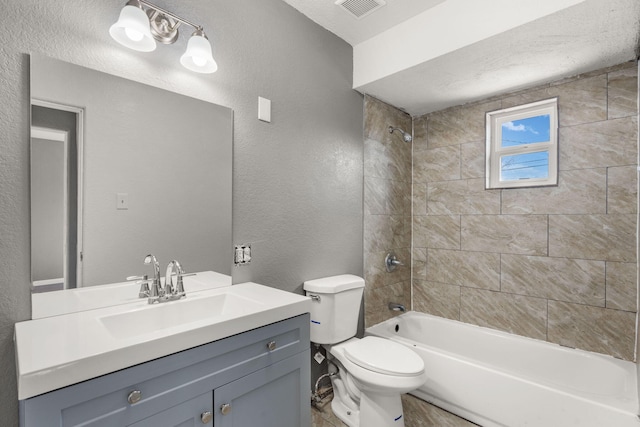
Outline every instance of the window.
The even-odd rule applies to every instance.
[[[486,114],[486,189],[557,185],[558,171],[557,98],[527,104],[491,112]]]

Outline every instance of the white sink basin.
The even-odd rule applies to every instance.
[[[138,299],[134,302],[15,323],[15,343],[18,377],[18,398],[24,399],[191,348],[309,312],[311,301],[306,297],[250,282],[231,286],[217,287],[217,282],[210,285],[208,289],[190,293],[185,277],[186,298],[177,301],[148,305],[146,299]],[[126,284],[137,291],[137,285]]]
[[[108,331],[111,336],[118,339],[134,337],[158,332],[166,329],[177,328],[196,322],[212,321],[216,318],[231,315],[235,316],[259,310],[263,304],[257,301],[232,294],[223,293],[223,294],[190,298],[157,304],[129,311],[112,314],[98,319]]]
[[[76,289],[32,294],[32,319],[36,319],[125,304],[138,303],[142,301],[138,295],[140,286],[134,282],[123,282],[111,284],[93,286]],[[204,271],[184,278],[184,284],[187,294],[203,290],[230,286],[232,277],[211,271]]]

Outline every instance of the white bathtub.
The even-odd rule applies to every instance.
[[[549,343],[416,312],[409,312],[368,328],[365,334],[389,338],[415,350],[424,360],[428,379],[426,384],[411,394],[485,427],[517,427],[521,426],[542,427],[639,427],[636,368],[634,363],[584,351],[571,349]]]

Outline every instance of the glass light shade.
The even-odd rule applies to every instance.
[[[147,15],[141,8],[131,5],[126,5],[121,12],[118,21],[110,27],[109,32],[113,39],[125,46],[136,51],[147,52],[153,51],[156,47],[156,43],[151,34],[150,30],[149,19]]]
[[[214,73],[218,67],[212,55],[211,45],[206,37],[197,33],[192,35],[188,42],[187,49],[180,59],[181,64],[186,68],[192,71],[202,73]]]

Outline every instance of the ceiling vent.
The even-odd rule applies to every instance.
[[[366,16],[382,7],[386,5],[386,2],[383,0],[338,0],[335,4],[342,7],[345,10],[351,15],[357,19],[360,19]]]

